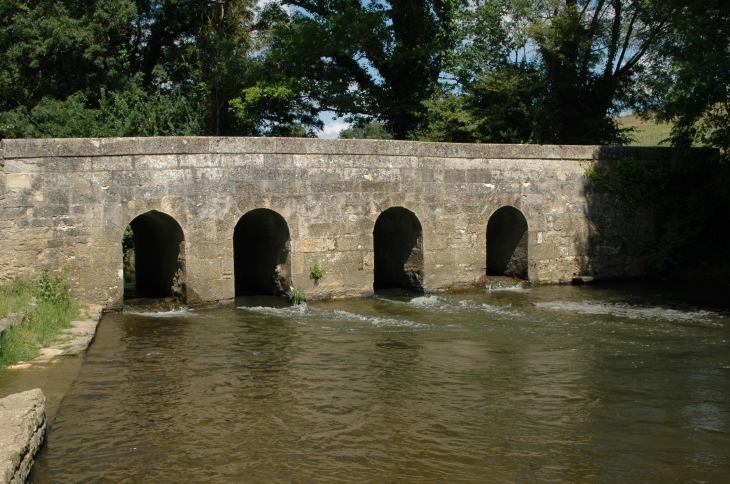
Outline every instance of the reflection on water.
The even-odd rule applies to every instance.
[[[730,465],[730,318],[723,309],[701,309],[651,292],[612,288],[536,287],[461,295],[412,297],[400,292],[387,293],[370,300],[321,303],[290,308],[279,299],[251,298],[238,300],[236,309],[197,310],[144,308],[104,317],[77,379],[63,401],[47,443],[36,464],[32,482],[584,482],[726,482]]]

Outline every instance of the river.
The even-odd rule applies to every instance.
[[[413,296],[398,291],[381,293],[373,299],[314,303],[292,307],[275,298],[238,298],[236,309],[162,310],[127,308],[124,313],[106,315],[74,381],[60,405],[45,446],[38,457],[30,482],[518,482],[728,482],[730,471],[730,313],[726,307],[634,284],[613,286],[505,288],[465,294]]]

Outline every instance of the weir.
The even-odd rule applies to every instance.
[[[191,137],[179,138],[38,139],[2,140],[0,163],[0,280],[37,275],[44,269],[67,268],[73,294],[83,302],[104,304],[108,309],[122,304],[125,296],[125,266],[128,297],[172,297],[190,302],[232,302],[236,294],[279,294],[300,286],[311,299],[369,296],[378,288],[399,287],[426,293],[461,289],[480,284],[488,274],[504,274],[540,283],[570,282],[574,277],[609,278],[642,274],[643,263],[635,248],[651,226],[643,218],[629,219],[619,213],[614,195],[596,186],[584,175],[587,169],[629,155],[643,162],[657,161],[663,149],[576,146],[500,145],[407,142],[403,141]],[[123,233],[128,224],[134,233],[135,262],[122,249]],[[316,263],[324,270],[322,279],[314,279],[309,271]]]

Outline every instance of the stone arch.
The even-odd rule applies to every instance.
[[[391,207],[381,213],[376,221],[373,231],[374,257],[374,290],[398,287],[423,292],[423,269],[424,265],[423,250],[423,229],[417,216],[408,209],[401,207]]]
[[[174,218],[162,212],[153,210],[135,217],[129,224],[133,233],[134,269],[135,269],[133,289],[125,292],[125,297],[139,297],[150,298],[171,297],[184,301],[186,297],[186,273],[185,238],[182,228]],[[125,281],[131,279],[125,273]]]
[[[269,294],[282,295],[287,293],[291,285],[290,232],[286,220],[278,213],[269,209],[260,208],[249,211],[240,218],[234,229],[233,238],[235,296]]]
[[[528,226],[526,218],[520,210],[511,206],[504,206],[495,211],[490,218],[487,225],[487,275],[504,275],[528,280]]]

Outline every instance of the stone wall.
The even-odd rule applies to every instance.
[[[34,457],[44,440],[46,429],[45,398],[40,388],[20,393],[0,399],[0,484],[25,484],[34,462]]]
[[[537,283],[569,282],[575,275],[610,277],[641,274],[642,266],[633,249],[648,224],[622,221],[612,194],[600,192],[583,174],[591,164],[607,162],[619,156],[631,155],[641,160],[654,160],[659,150],[585,146],[453,144],[394,141],[192,137],[182,138],[39,139],[2,141],[0,164],[0,280],[22,275],[35,276],[43,269],[67,268],[74,294],[86,302],[117,306],[123,299],[123,256],[121,242],[124,229],[135,217],[153,210],[171,216],[183,230],[184,278],[189,301],[230,301],[234,294],[234,230],[241,217],[253,209],[266,208],[280,214],[288,225],[290,238],[281,272],[311,297],[357,297],[372,294],[374,273],[373,231],[379,215],[390,207],[402,207],[414,213],[421,225],[422,288],[427,292],[457,289],[478,283],[486,274],[488,220],[496,210],[507,205],[519,209],[527,221],[528,278]],[[319,261],[325,274],[317,284],[310,277],[310,266]]]

